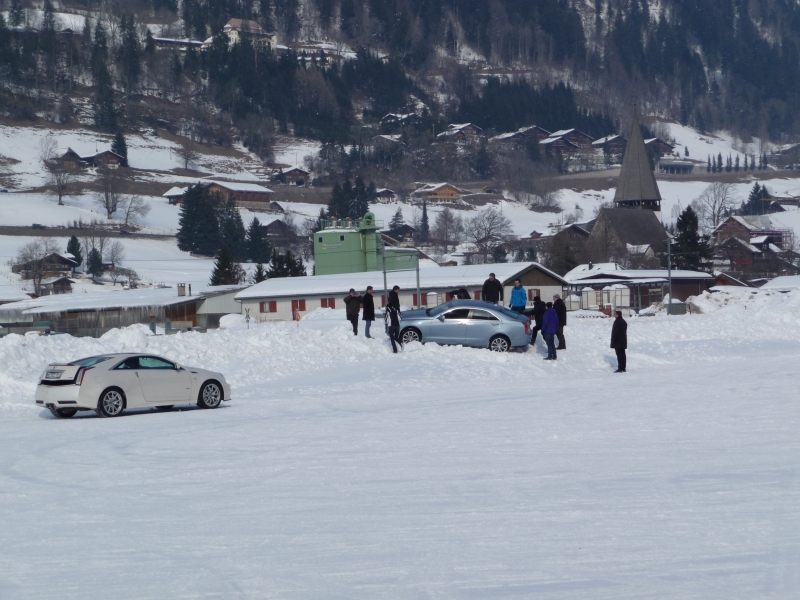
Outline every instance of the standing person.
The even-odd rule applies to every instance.
[[[389,293],[388,298],[387,306],[394,306],[397,310],[400,314],[400,307],[399,294],[400,288],[396,284]]]
[[[558,345],[557,350],[565,350],[566,348],[564,333],[564,327],[566,326],[567,318],[567,312],[566,305],[557,293],[554,297],[553,307],[557,314],[559,321],[559,325],[557,333]]]
[[[373,291],[373,286],[367,286],[365,294],[363,295],[362,302],[363,307],[362,318],[365,323],[365,338],[371,338],[370,331],[372,323],[375,319],[375,313]]]
[[[618,365],[616,373],[626,372],[626,359],[627,337],[627,322],[623,319],[621,310],[617,310],[615,320],[612,327],[611,340],[610,347],[614,349],[616,353]]]
[[[527,298],[526,291],[523,287],[520,279],[518,278],[514,280],[514,286],[512,289],[509,308],[514,311],[522,314],[527,303]]]
[[[387,331],[392,347],[394,353],[398,352],[397,346],[400,345],[402,348],[402,343],[399,337],[400,321],[400,311],[394,304],[387,304],[384,316]]]
[[[351,322],[353,330],[353,334],[357,336],[358,330],[358,320],[361,302],[362,297],[356,293],[355,289],[351,288],[348,295],[343,299],[346,307],[346,319]]]
[[[543,317],[546,309],[546,306],[539,296],[535,296],[533,303],[533,310],[534,326],[532,332],[531,344],[534,345],[536,341],[537,333],[542,330]]]
[[[543,317],[541,331],[547,345],[548,354],[545,360],[556,360],[557,356],[554,338],[558,330],[559,323],[558,316],[551,302],[548,302]]]
[[[496,279],[494,273],[490,273],[488,278],[484,283],[482,289],[482,300],[496,304],[503,301],[504,292],[503,287],[500,281]]]

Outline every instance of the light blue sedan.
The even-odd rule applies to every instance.
[[[403,343],[415,341],[486,348],[495,351],[504,352],[513,348],[526,349],[530,342],[530,322],[528,317],[492,303],[474,300],[454,300],[431,308],[407,311],[402,313],[400,325],[400,338]]]

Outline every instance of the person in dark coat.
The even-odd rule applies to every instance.
[[[387,331],[392,347],[394,353],[398,353],[398,345],[402,348],[402,343],[399,337],[400,323],[400,310],[393,305],[387,305],[384,315],[385,322]]]
[[[610,347],[614,349],[617,357],[618,367],[615,373],[626,372],[626,359],[627,337],[627,323],[622,316],[622,312],[617,309],[615,319],[612,327]]]
[[[373,292],[373,287],[368,285],[362,299],[362,304],[363,308],[362,313],[362,318],[365,323],[365,337],[371,338],[370,331],[372,323],[375,319],[375,312]]]
[[[358,331],[358,320],[362,297],[356,293],[355,289],[351,288],[348,295],[343,300],[346,307],[346,319],[351,322],[354,335],[357,335]]]
[[[400,288],[396,284],[389,293],[388,298],[387,306],[394,306],[397,310],[400,314],[400,307],[399,294]]]
[[[564,327],[566,326],[567,318],[567,312],[566,305],[558,294],[554,295],[553,307],[557,314],[558,315],[559,323],[558,331],[555,333],[558,340],[558,350],[562,350],[566,349],[566,346],[564,334]]]
[[[533,302],[533,307],[532,314],[534,321],[534,325],[531,336],[531,345],[535,344],[538,332],[542,331],[542,324],[543,318],[546,308],[546,306],[539,296],[535,296]]]
[[[496,279],[494,273],[490,273],[488,278],[484,283],[482,289],[482,300],[496,304],[503,301],[504,293],[503,287],[500,281]]]
[[[545,360],[556,360],[557,356],[554,338],[558,330],[559,323],[558,316],[553,307],[553,303],[548,302],[543,317],[541,331],[547,345],[548,354]]]

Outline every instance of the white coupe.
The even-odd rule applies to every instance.
[[[125,409],[151,407],[162,409],[170,408],[177,404],[195,403],[202,408],[218,408],[222,402],[230,399],[230,388],[222,374],[193,367],[185,367],[161,357],[152,355],[127,353],[92,356],[63,364],[49,364],[40,378],[35,397],[36,404],[48,408],[56,417],[69,418],[81,410],[95,410],[99,416],[112,417],[120,415]]]

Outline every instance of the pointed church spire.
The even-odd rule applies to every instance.
[[[614,206],[620,208],[643,208],[660,211],[661,197],[641,133],[637,107],[634,106],[634,112],[622,165],[614,198]]]

